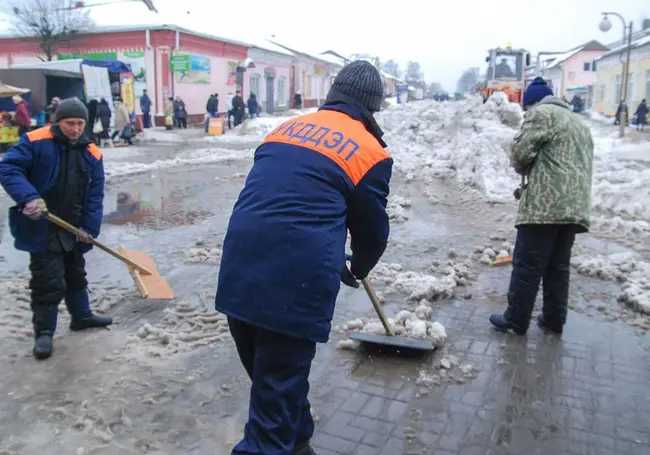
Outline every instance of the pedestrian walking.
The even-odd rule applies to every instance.
[[[252,119],[258,116],[259,108],[255,93],[251,93],[247,102],[248,109],[250,118]]]
[[[174,102],[174,114],[176,122],[177,127],[187,129],[187,113],[184,102],[179,95]]]
[[[629,112],[627,106],[623,100],[619,105],[615,114],[615,120],[614,125],[620,125],[621,122],[625,122],[626,127],[627,126],[629,121]]]
[[[116,137],[124,140],[127,144],[132,145],[132,127],[130,114],[127,106],[122,102],[121,98],[116,98],[114,105],[115,109],[115,129],[110,140],[115,141]]]
[[[521,189],[518,213],[516,222],[517,236],[513,256],[513,266],[507,298],[508,309],[503,313],[490,315],[490,321],[497,329],[510,330],[522,335],[527,332],[540,283],[543,278],[543,309],[536,319],[539,327],[561,334],[567,319],[571,252],[576,234],[587,232],[590,226],[592,171],[594,147],[590,130],[578,117],[572,114],[571,107],[556,97],[543,79],[538,77],[526,89],[523,99],[525,119],[520,131],[515,137],[512,148],[512,164],[516,172],[527,179],[527,184]]]
[[[241,95],[241,91],[237,90],[235,96],[232,101],[234,122],[235,127],[239,126],[243,121],[246,109],[246,105]]]
[[[294,108],[297,109],[301,109],[302,107],[302,97],[299,91],[294,95]]]
[[[643,131],[644,127],[647,123],[647,115],[649,111],[646,101],[646,99],[643,99],[637,108],[635,114],[637,118],[637,131]]]
[[[168,97],[170,98],[165,99],[164,104],[165,126],[166,130],[171,130],[174,125],[174,102],[172,97]]]
[[[232,213],[224,242],[215,303],[216,309],[226,315],[242,363],[252,381],[249,417],[242,440],[233,448],[232,455],[315,455],[309,442],[315,430],[308,399],[309,383],[308,378],[317,343],[327,343],[340,282],[353,287],[359,287],[357,280],[365,278],[383,255],[389,234],[389,223],[386,207],[393,161],[384,149],[383,133],[372,115],[380,110],[383,99],[383,84],[379,72],[367,61],[349,63],[338,74],[320,111],[290,120],[270,134],[256,150],[254,164]],[[288,128],[303,124],[313,125],[313,141],[285,134]],[[348,228],[352,239],[352,255],[350,270],[345,263],[345,247]]]
[[[99,235],[102,218],[104,190],[104,170],[101,151],[85,137],[84,132],[88,114],[86,106],[76,98],[61,100],[57,107],[55,118],[56,124],[31,131],[22,137],[17,145],[11,146],[0,163],[0,183],[16,204],[9,209],[9,218],[16,249],[30,253],[30,278],[32,320],[35,337],[33,355],[40,360],[50,358],[53,350],[53,336],[57,326],[58,306],[63,298],[71,316],[70,329],[75,331],[111,325],[111,317],[95,315],[90,309],[85,267],[84,253],[92,249],[91,239]],[[79,238],[42,219],[44,208],[81,230],[85,234]]]
[[[31,117],[29,113],[29,109],[26,101],[20,96],[17,95],[12,97],[12,100],[15,106],[15,115],[14,122],[19,128],[19,136],[21,136],[29,131],[31,124]]]
[[[114,146],[110,136],[110,121],[112,116],[112,112],[106,99],[101,97],[98,107],[97,116],[100,120],[102,127],[102,131],[98,133],[98,137],[100,142],[100,147],[105,145]]]
[[[233,106],[232,104],[234,96],[233,97],[232,93],[228,93],[227,106],[228,112],[227,110],[228,122],[228,128],[232,130],[231,118],[234,114],[233,111]]]
[[[218,118],[218,94],[211,94],[206,104],[206,109],[207,115],[205,125],[205,132],[208,133],[209,123],[211,118]]]
[[[147,129],[151,127],[151,116],[150,112],[152,103],[149,97],[146,89],[144,89],[142,97],[140,99],[140,105],[143,117],[143,129]]]
[[[55,112],[59,102],[60,102],[60,98],[58,97],[52,97],[51,102],[46,108],[47,121],[52,124],[56,122],[54,120],[55,116]]]

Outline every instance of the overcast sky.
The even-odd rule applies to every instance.
[[[342,54],[367,53],[378,56],[381,60],[396,59],[404,70],[408,59],[420,62],[427,82],[438,81],[449,91],[455,90],[456,82],[465,68],[478,65],[484,71],[487,50],[492,47],[504,47],[509,41],[515,49],[522,47],[530,51],[564,51],[593,39],[606,44],[620,38],[623,32],[620,20],[612,17],[614,27],[607,33],[599,32],[598,25],[602,11],[613,10],[620,13],[639,30],[643,16],[650,17],[650,0],[500,0],[496,2],[481,0],[464,0],[446,1],[418,0],[402,3],[391,0],[326,0],[322,1],[274,0],[223,1],[219,0],[153,0],[160,14],[151,13],[141,3],[128,3],[92,8],[92,16],[100,25],[153,24],[174,24],[206,33],[245,40],[248,35],[257,38],[273,34],[311,53],[333,49]],[[87,4],[105,2],[111,0],[86,0]]]

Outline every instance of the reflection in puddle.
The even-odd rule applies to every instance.
[[[198,195],[197,181],[183,176],[163,173],[158,176],[147,180],[127,183],[116,189],[116,193],[108,192],[105,199],[104,222],[117,225],[132,224],[138,225],[153,229],[161,229],[178,226],[190,225],[208,217],[212,213],[197,206],[201,198]]]

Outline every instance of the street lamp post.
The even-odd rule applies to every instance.
[[[621,110],[619,120],[620,124],[619,137],[623,138],[625,134],[625,130],[628,120],[627,112],[628,112],[626,96],[627,92],[629,71],[631,51],[632,33],[633,24],[631,20],[628,26],[622,15],[614,12],[603,12],[603,17],[599,25],[599,29],[603,32],[607,32],[611,29],[612,24],[607,15],[612,15],[618,17],[623,22],[623,45],[627,41],[626,59],[623,65],[623,70],[620,96],[621,104]]]

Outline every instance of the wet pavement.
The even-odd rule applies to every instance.
[[[116,294],[104,309],[117,320],[111,330],[72,334],[66,326],[65,312],[55,340],[55,357],[39,364],[32,359],[29,319],[24,292],[10,287],[0,303],[0,316],[4,321],[0,366],[3,372],[0,393],[5,397],[0,412],[0,454],[161,454],[226,455],[241,435],[247,414],[248,382],[227,332],[211,312],[219,265],[185,262],[187,250],[198,246],[219,249],[230,214],[251,160],[237,160],[209,165],[172,167],[108,181],[105,212],[115,216],[103,229],[102,241],[149,252],[176,292],[176,303],[137,300],[127,271],[120,263],[96,250],[86,256],[93,295]],[[487,322],[489,313],[503,310],[510,268],[482,266],[474,260],[474,279],[451,299],[434,302],[432,317],[445,325],[449,336],[445,347],[424,358],[387,357],[358,350],[336,350],[336,343],[345,336],[333,331],[330,343],[319,346],[311,377],[311,398],[318,426],[313,442],[318,454],[439,455],[558,454],[591,455],[650,454],[650,334],[623,322],[609,322],[606,312],[625,312],[616,301],[619,284],[573,274],[569,322],[562,337],[545,334],[533,326],[525,338],[493,331]],[[490,237],[499,231],[512,241],[514,205],[491,206],[473,192],[450,182],[406,183],[398,172],[392,184],[393,193],[412,200],[407,221],[392,225],[392,239],[383,261],[401,263],[406,270],[423,271],[434,260],[445,261],[452,246],[459,259],[472,259],[475,247],[492,243]],[[363,291],[344,288],[339,295],[334,324],[339,325],[352,318],[373,316],[371,307]],[[2,232],[0,274],[5,282],[24,283],[27,256],[13,251],[7,227]],[[577,249],[602,253],[626,250],[630,247],[591,236],[581,236]],[[390,314],[411,306],[404,293],[388,292],[386,310]],[[152,155],[133,150],[128,160],[151,163]],[[171,144],[155,149],[169,159],[179,153]],[[444,367],[440,362],[451,357],[458,366]]]

